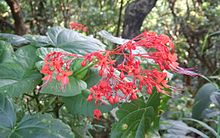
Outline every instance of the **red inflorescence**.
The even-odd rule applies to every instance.
[[[77,31],[87,32],[88,30],[88,28],[82,24],[75,22],[70,22],[70,28]]]
[[[102,78],[98,84],[90,88],[91,92],[87,100],[90,101],[95,100],[96,104],[101,103],[105,103],[106,99],[111,104],[117,103],[120,101],[134,100],[138,98],[138,95],[144,86],[148,94],[152,94],[152,89],[156,88],[157,92],[163,93],[167,94],[165,89],[170,87],[167,83],[167,73],[163,70],[169,70],[183,74],[194,76],[199,75],[189,70],[187,70],[179,67],[177,61],[176,63],[177,58],[174,52],[174,46],[171,40],[167,36],[163,35],[158,35],[152,32],[143,32],[143,33],[131,40],[111,51],[98,52],[90,53],[84,56],[84,60],[81,65],[85,66],[87,60],[91,61],[94,60],[96,61],[96,68],[99,68],[99,74]],[[151,59],[160,67],[149,67],[145,70],[141,65],[141,59]],[[123,56],[123,60],[121,64],[116,64],[116,60],[111,59],[116,55],[120,55]],[[148,52],[140,53],[136,54],[133,52],[139,48],[137,47],[141,47],[148,50]]]
[[[64,87],[69,83],[69,79],[68,77],[72,75],[73,72],[70,69],[70,65],[72,62],[77,56],[78,55],[62,52],[50,52],[49,55],[48,53],[44,59],[44,64],[40,72],[45,75],[43,79],[41,79],[45,81],[46,82],[42,85],[48,84],[47,83],[52,81],[54,75],[56,79],[56,80],[62,83],[62,88],[66,88]]]
[[[104,51],[100,51],[89,53],[85,55],[81,65],[84,67],[87,63],[87,61],[95,63],[95,68],[99,69],[99,75],[102,77],[98,84],[90,88],[90,94],[87,99],[88,103],[94,99],[96,104],[101,104],[107,101],[111,104],[118,103],[119,101],[123,101],[134,100],[138,98],[138,94],[142,91],[144,87],[148,94],[152,94],[153,87],[158,91],[156,92],[167,94],[166,89],[171,87],[167,83],[167,73],[163,70],[168,70],[179,73],[194,76],[198,76],[199,74],[193,72],[189,69],[180,68],[177,62],[177,57],[174,51],[174,45],[168,36],[162,35],[158,35],[153,32],[143,32],[142,34],[110,51],[108,50]],[[55,71],[56,80],[61,82],[63,86],[67,85],[69,81],[68,76],[70,76],[72,73],[69,66],[73,59],[77,57],[77,56],[73,54],[69,54],[61,52],[51,52],[46,56],[44,61],[45,63],[40,73],[47,75],[43,78],[46,82],[52,81],[52,77]],[[157,66],[148,66],[144,68],[141,64],[141,62],[147,59],[152,59]],[[94,117],[99,119],[101,115],[101,111],[97,109],[94,112]],[[122,56],[123,58],[122,63],[117,63],[114,59],[115,56]],[[143,47],[147,51],[141,52],[134,52]],[[71,27],[74,28],[74,22]],[[65,57],[73,57],[69,58],[65,59]]]

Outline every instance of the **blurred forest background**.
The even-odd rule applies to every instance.
[[[219,86],[220,84],[220,0],[0,0],[0,33],[14,33],[19,35],[32,34],[38,34],[43,35],[46,33],[47,29],[53,26],[61,26],[69,28],[69,23],[72,21],[83,24],[89,28],[87,34],[96,37],[100,37],[95,34],[99,31],[105,30],[116,36],[129,39],[137,35],[142,31],[147,30],[165,34],[172,38],[176,48],[176,52],[178,55],[178,59],[182,67],[193,68],[199,73],[205,76],[211,81]],[[192,113],[192,108],[194,100],[199,88],[205,84],[207,80],[201,77],[194,77],[182,76],[174,76],[173,85],[178,88],[177,93],[169,104],[170,108],[169,109],[170,113],[166,115],[176,119],[183,117],[190,117]],[[212,112],[212,116],[205,118],[206,123],[214,127],[216,126],[212,119],[215,115],[219,115],[219,110],[213,110],[216,112]],[[206,114],[210,115],[211,111]]]

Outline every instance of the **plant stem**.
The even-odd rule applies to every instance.
[[[39,96],[34,90],[33,95],[34,93],[34,98],[37,104],[38,110],[40,113],[41,109],[41,105],[38,98]]]
[[[57,96],[56,95],[55,101],[55,105],[54,110],[53,110],[56,117],[57,118],[59,118],[59,111],[63,104],[62,105],[59,101],[59,97]]]
[[[34,96],[24,93],[24,96],[27,96],[31,98],[34,98]]]
[[[117,28],[116,37],[118,37],[120,33],[121,20],[123,19],[121,19],[122,17],[123,4],[123,0],[121,0],[119,12],[119,14],[118,18],[119,16],[118,21]]]
[[[81,73],[94,65],[95,65],[96,62],[92,62],[90,63],[86,66],[82,68],[73,75],[77,75]]]
[[[29,106],[29,100],[28,98],[26,104],[28,112],[30,115],[32,114]]]

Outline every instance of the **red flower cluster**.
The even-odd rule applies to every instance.
[[[110,51],[109,50],[103,51],[99,51],[91,53],[86,54],[82,62],[82,66],[86,66],[87,62],[92,62],[95,64],[95,68],[99,69],[99,74],[102,78],[98,84],[90,88],[90,94],[87,99],[87,101],[91,101],[94,99],[96,104],[101,104],[107,101],[111,104],[117,103],[120,101],[134,100],[138,98],[138,93],[140,93],[144,87],[148,94],[152,94],[152,89],[156,88],[157,92],[168,94],[165,89],[170,87],[167,83],[167,73],[163,70],[168,70],[183,74],[194,76],[200,75],[191,71],[191,70],[182,68],[178,66],[176,54],[174,52],[174,45],[171,40],[167,36],[163,35],[158,35],[152,32],[143,32],[142,34]],[[44,60],[45,63],[40,72],[46,75],[43,79],[47,83],[52,80],[52,77],[55,76],[57,81],[61,82],[62,86],[64,87],[68,84],[69,80],[68,76],[72,75],[73,72],[70,69],[70,65],[74,59],[78,57],[78,55],[61,52],[51,52],[46,56]],[[152,66],[147,64],[145,68],[140,64],[147,59],[153,60],[156,65]],[[71,28],[77,29],[86,30],[83,25],[80,25],[74,22],[71,23]],[[97,108],[94,112],[94,116],[96,119],[100,119],[101,113]],[[114,59],[115,56],[122,56],[124,60],[120,63],[117,63]],[[141,48],[147,50],[143,52],[136,52]]]
[[[72,62],[77,56],[78,55],[62,52],[52,52],[48,54],[47,54],[44,60],[44,64],[40,72],[46,76],[41,80],[43,80],[46,82],[43,85],[43,86],[49,82],[51,82],[53,78],[54,75],[56,79],[56,80],[62,83],[62,87],[64,87],[69,83],[69,79],[68,76],[71,76],[73,72],[70,69],[70,65]]]
[[[167,73],[164,72],[165,69],[188,75],[199,75],[197,74],[179,67],[176,61],[177,59],[174,53],[174,46],[171,40],[167,36],[163,35],[158,35],[152,32],[143,32],[143,33],[131,40],[111,51],[98,52],[90,53],[84,56],[84,61],[82,62],[82,66],[86,65],[87,60],[91,62],[93,59],[97,63],[95,67],[100,69],[99,74],[102,78],[98,84],[90,88],[91,92],[87,100],[90,101],[94,99],[97,104],[100,102],[104,104],[106,100],[112,104],[117,103],[120,101],[134,100],[138,98],[137,95],[145,86],[147,94],[152,94],[152,90],[155,86],[157,92],[166,93],[165,89],[170,87],[167,83]],[[150,66],[145,69],[141,66],[141,60],[145,59],[151,59],[157,64],[160,69],[156,67]],[[115,55],[119,55],[123,56],[123,60],[121,64],[116,64],[116,60],[112,60]],[[139,48],[137,47],[141,47],[149,51],[142,53],[133,52]]]
[[[70,22],[70,28],[77,31],[87,32],[88,30],[89,29],[85,26],[79,23],[75,22]]]

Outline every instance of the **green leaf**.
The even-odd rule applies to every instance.
[[[99,41],[99,40],[92,37],[86,36],[73,30],[60,27],[53,27],[49,29],[47,33],[48,38],[49,38],[54,46],[56,46],[67,42],[84,41],[88,41],[92,42],[99,47],[104,47],[106,46]]]
[[[14,53],[12,46],[8,43],[4,41],[0,41],[0,63],[7,61],[13,60],[12,59],[12,57]]]
[[[160,98],[159,93],[158,93],[155,91],[153,91],[153,93],[149,98],[147,101],[147,106],[152,106],[155,111],[159,110],[158,109],[159,104],[160,106]]]
[[[73,77],[69,77],[69,83],[64,87],[66,88],[62,88],[61,83],[55,80],[52,80],[54,81],[48,83],[46,86],[41,89],[40,93],[49,94],[57,95],[62,96],[74,96],[80,94],[82,90],[86,89],[87,86],[85,82],[81,80],[77,80],[77,79]]]
[[[60,33],[61,31],[62,33],[63,28],[61,27],[54,27],[50,28],[47,32],[47,35],[50,41],[53,46],[55,46],[59,43],[57,42],[58,40],[57,39]]]
[[[14,131],[11,132],[10,137],[12,138],[22,136],[20,137],[35,138],[41,137],[52,138],[58,138],[62,137],[69,138],[73,138],[74,136],[72,132],[70,127],[59,120],[58,119],[54,119],[51,115],[47,114],[36,114],[31,116],[29,115],[24,116],[22,120],[19,122]]]
[[[28,40],[31,44],[32,45],[37,47],[41,47],[51,45],[51,43],[48,37],[47,36],[39,35],[25,35],[24,38]]]
[[[169,107],[168,103],[167,105],[168,100],[172,97],[165,95],[161,95],[161,100],[159,108],[160,112],[165,112]]]
[[[170,136],[170,137],[179,136],[183,137],[187,135],[187,133],[189,133],[190,132],[188,128],[188,125],[181,120],[163,120],[161,121],[160,130],[166,130],[167,133],[163,134],[163,137]]]
[[[75,31],[69,29],[58,27],[54,27],[50,29],[49,29],[47,33],[48,38],[50,39],[51,43],[54,47],[60,48],[72,53],[84,55],[84,54],[105,49],[105,45],[100,42],[99,40],[92,37],[85,36]]]
[[[183,120],[187,120],[195,122],[199,124],[208,130],[214,135],[217,137],[218,134],[217,133],[215,130],[205,123],[201,121],[191,118],[183,118]]]
[[[27,44],[30,42],[28,40],[21,36],[15,35],[14,34],[0,33],[0,38],[2,38],[6,40],[8,42],[14,46],[22,46]]]
[[[101,76],[99,74],[97,69],[91,68],[88,72],[86,76],[85,81],[87,83],[87,87],[89,88],[97,84],[101,78]]]
[[[14,107],[11,101],[6,97],[2,94],[0,94],[0,120],[1,118],[0,125],[0,132],[1,136],[0,137],[6,138],[24,138],[22,137],[31,138],[37,138],[41,137],[52,138],[59,138],[63,137],[68,138],[72,138],[75,136],[74,135],[71,131],[70,127],[59,120],[58,119],[54,119],[51,115],[47,114],[45,114],[25,115],[21,121],[16,124],[16,115]]]
[[[14,107],[12,102],[2,94],[0,92],[0,121],[1,119],[0,124],[0,130],[4,128],[11,128],[15,125],[16,121],[16,115]]]
[[[7,60],[7,62],[0,63],[0,93],[5,93],[11,96],[18,96],[22,94],[27,92],[31,92],[36,86],[38,84],[41,82],[41,74],[38,72],[34,70],[35,66],[35,62],[39,59],[36,55],[36,49],[29,45],[24,47],[20,48],[12,55],[12,59],[11,60]]]
[[[16,56],[14,60],[15,63],[19,63],[25,71],[26,70],[32,70],[35,66],[35,62],[39,60],[39,59],[36,54],[36,48],[32,47],[34,46],[28,45],[27,46],[20,48],[15,52],[15,56]]]
[[[88,90],[84,90],[82,93],[72,97],[63,97],[62,100],[68,111],[72,114],[76,114],[88,116],[92,117],[94,109],[100,109],[102,113],[111,111],[113,107],[112,105],[108,104],[96,105],[94,101],[94,100],[90,102],[87,101],[87,98],[90,92]]]
[[[24,93],[29,93],[33,91],[33,90],[36,86],[38,84],[41,82],[41,74],[40,74],[37,72],[30,72],[30,74],[26,76],[20,76],[18,73],[16,77],[15,77],[8,75],[8,77],[6,78],[1,78],[0,76],[0,93],[4,93],[8,95],[13,97],[15,96],[19,96]],[[8,69],[11,69],[7,72],[13,73],[15,74],[16,72],[10,68]],[[1,65],[0,64],[0,68],[3,69]],[[1,74],[3,70],[1,70],[0,73]],[[10,66],[13,67],[17,67],[15,66]],[[4,75],[7,73],[3,74]]]
[[[220,30],[215,32],[214,32],[209,35],[209,37],[217,36],[220,35]]]
[[[115,123],[112,130],[111,135],[112,138],[117,137],[121,137],[123,138],[128,136],[138,138],[144,138],[148,131],[155,129],[155,124],[157,124],[158,120],[158,111],[160,100],[159,94],[155,92],[149,97],[149,98],[145,104],[145,100],[141,98],[137,100],[127,103],[122,104],[122,105],[116,113],[117,117],[118,117],[119,121]]]
[[[58,45],[57,47],[65,50],[66,51],[70,52],[75,54],[84,55],[88,53],[91,53],[96,51],[100,51],[102,50],[103,52],[103,49],[98,46],[92,42],[91,43],[88,39],[88,41],[80,41],[68,42]]]
[[[162,136],[165,138],[178,137],[186,137],[187,135],[190,131],[195,133],[203,137],[204,138],[208,138],[208,136],[204,133],[199,130],[198,130],[195,128],[189,126],[185,123],[183,121],[175,120],[165,120],[161,122],[160,130],[161,128],[161,130],[165,130],[168,132]]]
[[[126,39],[121,39],[123,38],[113,36],[113,35],[108,32],[104,30],[103,30],[99,32],[98,31],[98,35],[99,35],[104,38],[108,40],[113,43],[118,44],[120,45],[125,43],[126,42],[130,40]]]
[[[149,120],[152,118],[147,118],[147,116],[152,116],[156,115],[154,113],[154,111],[152,107],[147,107],[145,113],[143,114],[139,124],[138,123],[138,127],[135,135],[136,138],[144,138],[145,136],[145,134],[150,126],[149,124],[145,124],[150,122],[153,120]]]
[[[192,117],[196,119],[200,119],[204,116],[202,115],[204,110],[208,107],[211,102],[210,97],[212,93],[217,91],[217,89],[213,84],[209,83],[208,83],[204,85],[198,90],[198,91],[195,97],[195,100],[192,111]]]

